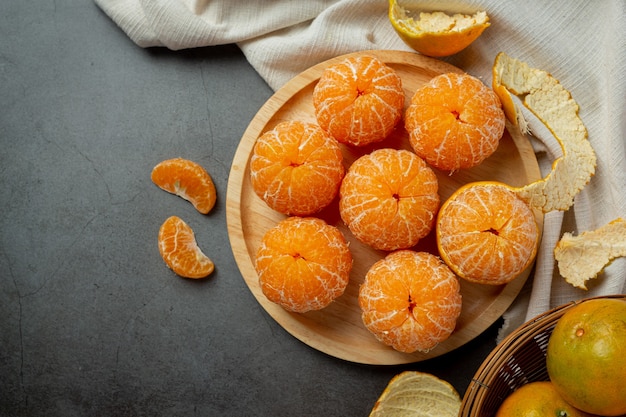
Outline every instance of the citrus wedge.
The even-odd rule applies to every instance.
[[[414,371],[406,371],[394,376],[377,401],[371,412],[370,417],[457,417],[461,406],[461,400],[457,391],[447,382],[431,374]]]
[[[406,9],[399,4],[397,0],[389,0],[389,20],[396,31],[406,44],[420,53],[433,57],[449,56],[461,51],[475,41],[490,24],[486,12],[480,11],[472,15],[458,14],[449,15],[442,11],[426,12],[420,12]],[[417,15],[417,19],[413,15]]]
[[[151,175],[152,181],[161,189],[178,196],[190,202],[200,213],[205,214],[209,213],[214,206],[216,201],[216,189],[211,177],[205,169],[200,165],[192,161],[181,158],[175,158],[160,162],[153,169]]]
[[[168,267],[181,277],[194,279],[203,278],[211,274],[214,270],[214,263],[201,250],[197,244],[193,230],[190,226],[177,216],[171,216],[164,222],[160,228],[158,236],[158,245],[160,254]]]
[[[553,77],[548,72],[531,67],[524,62],[510,57],[504,53],[499,53],[496,57],[493,68],[493,88],[503,104],[505,113],[511,124],[518,126],[518,129],[510,129],[511,135],[520,134],[526,129],[524,119],[513,100],[512,95],[523,98],[523,103],[551,132],[562,148],[563,155],[553,162],[552,170],[545,178],[514,190],[517,194],[533,208],[546,212],[557,210],[565,211],[571,206],[577,193],[583,189],[595,173],[596,161],[595,153],[587,138],[587,131],[578,114],[579,106],[568,91]]]
[[[584,232],[575,237],[570,233],[565,233],[557,244],[554,252],[561,276],[570,284],[578,288],[587,290],[586,281],[595,278],[614,258],[626,256],[626,220],[619,218],[595,230]]]

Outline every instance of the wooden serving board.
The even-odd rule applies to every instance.
[[[354,262],[349,284],[344,294],[325,309],[301,314],[288,312],[267,299],[261,291],[254,265],[255,253],[265,232],[286,217],[270,208],[255,194],[250,181],[249,162],[256,139],[263,133],[282,121],[293,120],[316,122],[312,101],[312,93],[315,85],[326,67],[354,54],[348,54],[319,64],[301,73],[281,88],[263,105],[246,130],[237,149],[231,168],[227,193],[227,217],[228,231],[234,256],[247,286],[264,309],[288,332],[306,344],[330,355],[349,361],[367,364],[401,364],[421,361],[441,355],[461,346],[480,334],[498,319],[514,300],[530,273],[530,268],[509,284],[500,286],[487,286],[461,281],[463,301],[462,312],[454,332],[449,338],[427,353],[406,354],[398,352],[378,341],[363,325],[357,299],[359,287],[369,267],[387,254],[364,245],[354,238],[341,220],[336,201],[317,216],[338,227],[349,242]],[[540,171],[531,145],[525,138],[514,140],[506,131],[497,151],[479,166],[452,174],[436,171],[439,181],[439,192],[442,203],[462,184],[479,180],[497,180],[517,187],[540,179]],[[396,70],[402,79],[407,105],[416,89],[436,75],[447,72],[463,72],[457,68],[441,61],[409,52],[393,51],[366,51],[357,54],[373,54]],[[411,148],[402,121],[391,136],[379,144],[358,149],[342,145],[346,166],[350,165],[356,158],[379,147]],[[432,233],[413,248],[437,254],[434,238]],[[537,221],[542,231],[543,216],[537,213]]]

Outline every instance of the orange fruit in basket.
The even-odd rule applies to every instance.
[[[425,55],[436,57],[448,56],[461,51],[475,41],[490,24],[486,12],[478,12],[472,15],[458,14],[449,15],[441,11],[429,12],[404,8],[400,3],[406,3],[402,1],[390,0],[388,17],[394,28],[404,42],[417,51]]]
[[[472,282],[497,285],[508,283],[531,265],[536,255],[540,234],[533,212],[528,205],[512,192],[509,186],[500,183],[487,181],[467,184],[456,191],[443,203],[438,214],[436,228],[436,238],[440,256],[458,276]]]
[[[216,190],[211,177],[202,166],[192,161],[181,158],[175,158],[167,160],[161,162],[154,167],[151,174],[151,180],[160,188],[166,191],[179,196],[192,203],[195,208],[201,213],[206,214],[214,207],[216,200]]]
[[[313,92],[313,102],[317,121],[322,128],[341,143],[357,146],[362,146],[381,141],[389,135],[401,118],[405,99],[401,78],[396,71],[377,58],[369,55],[359,55],[329,66],[323,73]]]
[[[549,376],[558,392],[567,402],[580,409],[590,413],[605,416],[618,416],[626,413],[626,302],[622,299],[601,298],[588,300],[569,308],[559,320],[550,337],[546,355],[546,365]]]
[[[266,232],[256,253],[255,266],[263,294],[271,301],[278,304],[288,311],[302,313],[313,310],[319,310],[327,306],[334,300],[343,294],[347,286],[352,265],[352,256],[346,241],[340,230],[318,218],[288,217]]]
[[[496,150],[505,128],[505,116],[498,96],[477,78],[467,74],[446,73],[436,76],[415,92],[405,114],[405,126],[409,134],[410,143],[415,152],[433,166],[442,170],[451,171],[473,167],[479,164]]]
[[[566,402],[559,394],[552,383],[547,381],[537,381],[528,383],[516,389],[513,393],[506,397],[497,412],[495,417],[542,417],[546,416],[563,417],[592,417],[591,415],[575,408]]]
[[[413,246],[431,231],[439,204],[438,183],[436,175],[426,163],[411,151],[383,148],[362,156],[353,162],[345,176],[340,188],[339,208],[341,217],[355,237],[364,243],[376,249],[389,251]]]
[[[438,257],[426,252],[417,252],[409,250],[400,250],[391,253],[374,264],[368,271],[359,291],[358,300],[362,313],[362,319],[365,326],[377,339],[399,351],[409,353],[417,351],[426,352],[448,338],[453,331],[461,311],[462,303],[458,278],[453,273]]]
[[[203,278],[211,274],[214,269],[214,263],[201,250],[197,244],[194,233],[190,226],[177,216],[171,216],[164,222],[160,228],[158,236],[158,243],[159,251],[167,266],[175,272],[179,276],[187,278]]]
[[[250,162],[251,182],[254,190],[272,209],[287,215],[307,216],[320,211],[335,198],[345,171],[342,152],[337,141],[328,135],[318,125],[297,121],[286,121],[280,123],[259,137],[254,147]]]

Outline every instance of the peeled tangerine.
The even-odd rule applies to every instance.
[[[347,243],[340,230],[318,218],[312,217],[295,217],[288,217],[266,232],[256,253],[255,266],[263,294],[271,301],[292,312],[302,313],[324,308],[344,293],[349,281],[349,277],[352,266],[352,256]]]
[[[427,352],[446,339],[452,334],[461,311],[462,302],[459,280],[439,258],[427,252],[417,252],[409,250],[400,250],[391,253],[374,264],[368,271],[359,291],[358,299],[364,325],[378,340],[400,352],[411,353],[416,351]]]
[[[496,58],[493,69],[493,88],[503,104],[505,113],[512,126],[509,130],[512,135],[521,135],[526,125],[512,98],[512,94],[523,97],[523,102],[553,134],[562,147],[563,156],[554,161],[552,170],[545,178],[522,187],[517,187],[495,182],[467,184],[461,191],[454,194],[442,205],[437,222],[437,241],[442,257],[454,271],[461,271],[461,276],[471,281],[493,284],[502,284],[511,281],[534,260],[539,234],[537,230],[533,230],[533,211],[544,213],[554,210],[566,210],[572,205],[575,195],[584,188],[595,172],[596,159],[595,154],[587,138],[587,132],[578,114],[578,105],[558,81],[545,71],[532,68],[525,63],[501,53]],[[469,214],[473,209],[493,216],[493,223],[486,222],[482,217],[458,219],[449,217],[461,212]],[[517,268],[504,267],[513,260],[502,260],[510,251],[515,254]],[[485,276],[482,266],[489,267],[495,273]],[[515,208],[508,215],[506,207]],[[471,270],[465,269],[466,265],[472,266]]]

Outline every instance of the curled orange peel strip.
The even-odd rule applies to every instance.
[[[584,232],[576,236],[569,233],[565,233],[555,247],[554,254],[558,264],[560,274],[570,285],[587,290],[586,281],[595,278],[614,258],[626,256],[626,219],[618,218],[595,230]]]
[[[579,106],[568,91],[553,77],[548,72],[533,68],[524,62],[510,57],[501,51],[494,60],[492,87],[501,100],[507,119],[518,129],[512,129],[511,134],[522,134],[527,127],[522,115],[513,100],[512,95],[519,97],[523,103],[552,133],[562,148],[563,155],[553,161],[552,170],[545,178],[514,190],[518,196],[533,208],[545,213],[554,210],[566,211],[573,204],[574,198],[586,185],[595,173],[596,161],[595,153],[587,138],[587,131],[578,114]]]

